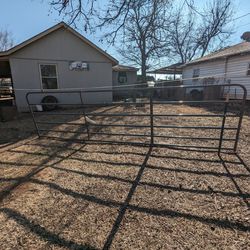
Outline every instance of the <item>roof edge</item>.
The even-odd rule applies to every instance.
[[[49,28],[26,40],[5,51],[0,52],[0,56],[9,55],[23,48],[24,47],[29,45],[29,44],[38,40],[52,32],[64,26],[64,22],[61,22]]]
[[[121,71],[120,72],[122,71],[135,72],[139,71],[139,68],[136,68],[131,66],[121,65],[118,64],[112,67],[113,71],[117,72]]]
[[[45,30],[30,38],[11,48],[9,50],[0,52],[0,57],[7,56],[8,56],[23,48],[40,39],[41,39],[47,35],[61,28],[64,28],[68,30],[75,35],[80,39],[98,51],[106,57],[111,61],[113,66],[117,65],[120,62],[113,57],[99,47],[72,28],[64,22],[61,22]]]
[[[224,55],[213,58],[209,58],[202,60],[201,60],[202,58],[202,57],[193,61],[191,61],[183,65],[182,67],[193,65],[205,62],[208,62],[220,60],[224,60],[231,57],[243,55],[247,55],[250,54],[250,49],[249,51],[245,51],[236,53],[228,54],[229,55]],[[196,61],[196,60],[200,60],[200,61]]]

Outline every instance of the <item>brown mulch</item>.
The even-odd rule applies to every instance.
[[[90,144],[48,139],[34,139],[34,132],[30,117],[25,116],[20,120],[0,124],[0,142],[2,142],[0,166],[0,249],[100,249],[104,248],[119,249],[250,249],[250,214],[249,210],[250,196],[250,143],[249,116],[245,115],[239,146],[239,153],[244,162],[234,155],[222,154],[221,160],[216,153],[210,153],[162,148],[152,148],[121,145]],[[157,119],[155,124],[196,125],[207,125],[220,126],[221,120],[206,118],[197,120],[184,118]],[[209,113],[209,110],[196,107],[171,105],[167,107],[157,107],[154,112],[165,113]],[[64,131],[59,133],[48,133],[48,135],[83,140],[87,134],[73,135],[66,132],[70,130],[81,131],[82,126],[61,125],[52,128]],[[100,132],[131,133],[149,134],[148,129],[128,129],[114,128],[110,129],[104,128]],[[117,124],[125,123],[148,124],[148,119],[124,118],[111,120]],[[216,131],[205,130],[198,132],[195,129],[192,133],[196,136],[220,136]],[[204,141],[186,141],[185,144],[216,146],[218,142]],[[126,107],[126,112],[142,113],[147,112],[147,107],[135,108]],[[64,117],[63,121],[84,124],[81,115],[70,119]],[[99,136],[92,134],[97,131],[91,128],[92,138],[96,139],[111,140],[110,136]],[[157,142],[173,144],[180,142],[175,139],[163,140],[158,137]],[[120,136],[119,141],[144,141],[140,138],[128,138]],[[227,126],[233,126],[238,122],[233,118],[227,121]],[[184,129],[178,133],[185,136],[190,135],[190,131]],[[175,135],[177,130],[169,129],[167,135]],[[111,122],[110,118],[96,120],[96,122]],[[167,134],[163,129],[157,129],[156,134]],[[124,112],[123,108],[119,107],[111,111]],[[223,145],[227,147],[233,146],[230,142]],[[225,136],[234,136],[231,131]],[[10,146],[8,140],[14,142]],[[14,143],[18,137],[18,144]]]

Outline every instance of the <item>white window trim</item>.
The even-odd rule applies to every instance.
[[[55,63],[40,63],[38,64],[39,68],[40,82],[41,90],[47,91],[45,90],[53,90],[51,91],[55,90],[58,90],[59,88],[59,83],[58,72],[57,67],[59,66]],[[52,65],[56,67],[56,77],[42,77],[41,66],[42,65]],[[57,80],[57,89],[44,89],[43,86],[42,78],[56,78]]]

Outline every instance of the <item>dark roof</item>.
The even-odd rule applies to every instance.
[[[169,65],[169,66],[157,69],[152,71],[148,71],[147,73],[156,74],[182,74],[182,70],[181,66],[184,64],[180,63],[177,63],[175,64]]]
[[[241,43],[231,46],[225,48],[209,54],[200,58],[194,60],[187,63],[185,64],[187,65],[199,63],[201,62],[213,60],[226,58],[230,56],[239,55],[243,54],[250,53],[250,42],[241,42]]]
[[[125,71],[138,71],[139,69],[134,67],[122,65],[117,65],[113,67],[113,70],[118,72]]]

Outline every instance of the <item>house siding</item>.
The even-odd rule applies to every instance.
[[[210,62],[202,62],[192,65],[187,65],[183,70],[183,84],[196,85],[204,85],[204,78],[211,77],[215,77],[215,84],[231,83],[232,84],[241,84],[245,86],[248,92],[247,99],[250,99],[250,76],[247,76],[247,69],[250,62],[250,55],[242,55],[238,56],[230,57],[227,59],[222,59]],[[232,98],[242,98],[243,90],[237,87],[230,87],[229,91]],[[202,79],[197,80],[193,80],[193,69],[200,69],[200,75],[199,75]]]
[[[98,51],[64,28],[60,28],[28,46],[12,54],[9,59],[12,72],[13,84],[15,89],[16,103],[19,111],[27,111],[28,108],[25,97],[26,93],[33,90],[41,90],[41,81],[40,77],[39,64],[57,64],[58,82],[58,88],[63,90],[72,89],[83,89],[96,87],[111,86],[112,84],[112,62]],[[112,101],[112,92],[103,93],[83,94],[84,103],[103,102],[108,102]],[[89,65],[89,71],[73,71],[69,70],[69,63],[72,61],[86,61]],[[57,95],[58,101],[61,102],[76,102],[75,96],[71,95],[60,99],[60,95]],[[36,100],[33,101],[39,104],[43,96],[42,95],[38,95]],[[76,101],[80,103],[80,99]]]
[[[247,90],[248,94],[247,99],[250,99],[250,76],[247,76],[247,71],[248,65],[250,62],[250,55],[245,55],[247,56],[240,56],[232,58],[229,59],[228,64],[227,70],[227,74],[226,78],[229,79],[230,79],[231,84],[241,84],[245,86]],[[241,89],[237,88],[231,88],[230,92],[232,93],[230,94],[237,96],[235,97],[240,97],[242,94],[243,93]]]
[[[127,76],[127,83],[122,84],[118,82],[118,78],[119,72],[115,71],[113,71],[113,86],[127,85],[134,84],[137,82],[137,72],[135,71],[128,71],[126,72]]]
[[[204,83],[204,79],[201,78],[201,79],[194,80],[193,77],[193,70],[195,69],[199,69],[200,71],[199,77],[211,77],[215,76],[216,80],[216,83],[219,84],[223,83],[224,81],[225,66],[225,62],[223,59],[222,61],[220,60],[221,61],[207,62],[202,63],[195,65],[191,65],[184,68],[183,73],[183,83],[186,84],[193,85],[191,84],[201,85]]]

